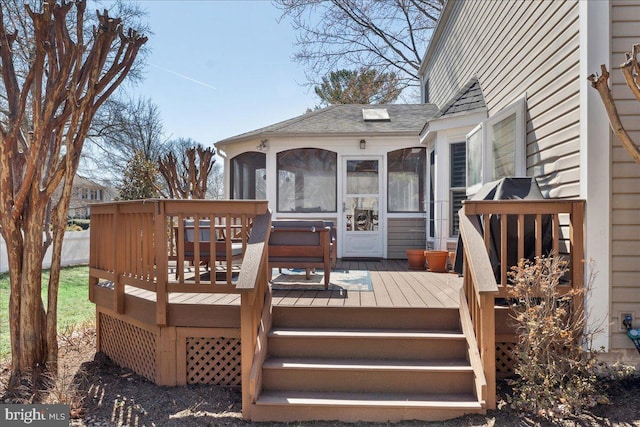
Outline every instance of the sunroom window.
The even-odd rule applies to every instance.
[[[388,173],[388,212],[425,212],[424,200],[425,194],[425,172],[426,152],[426,148],[408,148],[398,150],[388,153],[387,157]]]
[[[308,148],[283,151],[277,154],[277,173],[278,179],[277,208],[278,212],[294,212],[298,213],[313,212],[336,212],[337,174],[337,154],[328,150]]]
[[[231,187],[232,191],[231,196],[232,199],[248,200],[262,200],[266,199],[266,156],[264,153],[252,152],[247,152],[234,157],[231,161]]]
[[[508,176],[526,176],[525,155],[525,100],[522,99],[485,120],[467,135],[467,195],[475,194],[482,184]]]

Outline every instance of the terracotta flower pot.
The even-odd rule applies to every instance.
[[[424,250],[420,249],[406,249],[406,253],[409,265],[409,269],[420,270],[425,270],[425,259]]]
[[[447,272],[447,263],[449,256],[449,251],[424,250],[424,256],[426,260],[428,271],[435,272]]]

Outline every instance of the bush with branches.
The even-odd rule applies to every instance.
[[[516,362],[515,377],[510,383],[513,387],[513,394],[510,399],[513,408],[548,417],[561,417],[577,413],[606,399],[598,385],[596,351],[585,351],[584,346],[588,347],[594,331],[587,331],[588,319],[577,306],[576,302],[584,301],[594,276],[593,269],[586,287],[572,289],[563,295],[558,288],[567,270],[567,262],[558,256],[536,258],[534,262],[522,260],[509,274],[513,286],[509,286],[509,294],[513,298],[514,324],[517,340],[515,351]]]

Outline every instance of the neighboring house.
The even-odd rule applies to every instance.
[[[225,188],[227,199],[267,199],[276,219],[323,219],[332,221],[337,225],[338,243],[338,256],[342,258],[374,257],[379,258],[405,258],[406,248],[426,248],[426,214],[428,206],[428,184],[426,147],[420,145],[419,135],[425,123],[438,112],[434,105],[336,105],[218,142],[216,148],[225,161]]]
[[[90,214],[90,206],[92,203],[103,202],[114,200],[116,194],[114,190],[79,175],[76,175],[73,183],[73,188],[68,211],[68,217],[73,218],[89,218]]]
[[[598,95],[587,80],[588,74],[600,72],[600,64],[607,64],[622,119],[636,141],[640,140],[640,109],[616,67],[625,60],[624,52],[640,41],[640,1],[545,1],[482,2],[450,0],[446,4],[421,66],[423,102],[438,105],[442,112],[427,124],[421,138],[431,157],[435,152],[434,193],[432,200],[450,208],[434,210],[436,221],[448,225],[453,236],[455,229],[451,206],[456,206],[462,193],[473,194],[481,184],[508,175],[536,177],[544,195],[550,198],[581,198],[586,200],[586,258],[594,260],[597,273],[587,307],[591,320],[598,322],[603,331],[596,339],[596,348],[602,346],[618,357],[639,358],[621,323],[626,312],[634,316],[634,327],[640,327],[640,166],[633,162],[610,131],[606,114]],[[456,173],[465,170],[464,180]]]

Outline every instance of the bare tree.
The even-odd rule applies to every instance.
[[[207,189],[209,182],[209,176],[215,162],[215,151],[211,148],[205,148],[201,145],[190,139],[181,139],[173,143],[174,149],[161,158],[158,162],[159,172],[165,180],[168,198],[191,199],[205,199],[207,194]]]
[[[88,139],[89,144],[83,155],[84,159],[82,165],[83,173],[92,177],[109,177],[121,178],[127,166],[133,159],[135,153],[140,153],[145,160],[155,162],[166,152],[166,144],[164,138],[163,126],[158,106],[149,99],[140,98],[136,99],[108,99],[95,116]]]
[[[608,80],[610,75],[604,63],[601,67],[601,75],[591,74],[588,78],[592,85],[599,93],[605,107],[612,129],[621,142],[623,146],[636,163],[640,165],[640,147],[633,140],[622,124],[615,102],[608,84]],[[626,61],[620,65],[620,69],[630,90],[634,95],[637,101],[640,102],[640,65],[639,61],[640,53],[640,44],[633,44],[631,52],[626,52]]]
[[[299,32],[296,44],[299,49],[293,58],[307,67],[306,74],[309,83],[313,85],[320,83],[319,79],[331,71],[343,68],[364,67],[378,70],[382,73],[394,72],[399,76],[398,89],[419,85],[419,67],[431,33],[443,8],[445,0],[275,0],[273,2],[282,12],[281,18],[290,17],[295,30]]]
[[[352,70],[343,70],[333,71],[327,76],[322,78],[322,84],[314,88],[315,93],[321,100],[323,105],[348,104],[383,104],[392,103],[397,99],[400,94],[398,87],[399,77],[394,73],[381,73],[373,69],[366,69],[364,67],[356,71]]]
[[[207,192],[206,199],[224,199],[224,171],[221,162],[216,161],[213,166],[208,179],[209,183],[207,188]]]
[[[8,108],[0,117],[0,231],[7,244],[10,277],[9,318],[12,360],[12,377],[15,381],[23,374],[39,372],[45,366],[55,367],[57,360],[57,297],[60,273],[61,249],[72,186],[86,135],[96,111],[113,93],[130,71],[140,49],[148,39],[131,30],[124,32],[121,19],[109,17],[107,10],[97,14],[98,24],[88,38],[84,31],[86,1],[71,1],[43,2],[35,9],[25,5],[30,24],[20,28],[11,26],[11,16],[5,16],[5,6],[0,4],[0,61],[2,82]],[[51,270],[48,287],[46,312],[41,295],[42,261],[46,246],[53,244]],[[52,206],[50,223],[46,217],[53,193],[58,187],[62,188],[60,199]],[[23,58],[12,48],[26,41],[29,45],[27,58]]]

